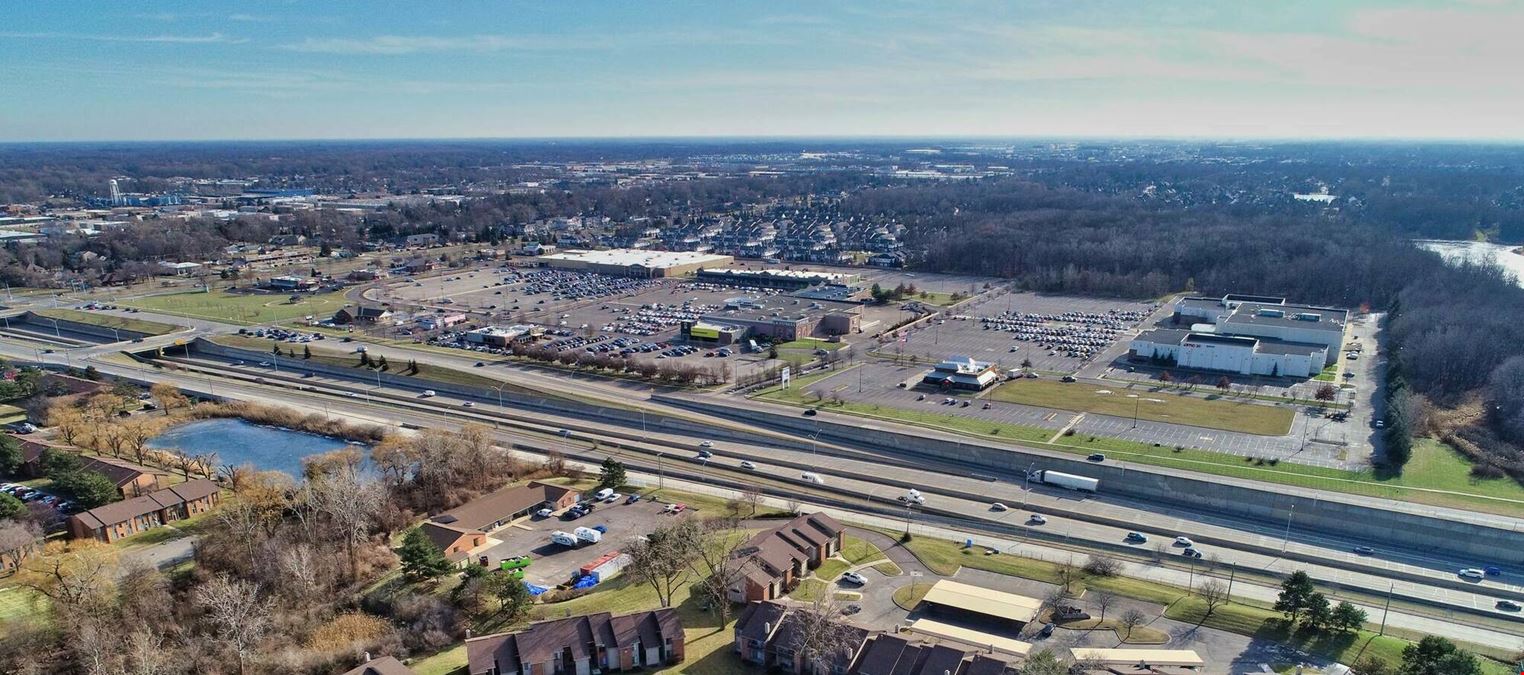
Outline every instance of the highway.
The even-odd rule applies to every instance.
[[[1392,559],[1353,555],[1337,540],[1318,545],[1299,540],[1288,541],[1268,527],[1252,533],[1175,514],[1163,514],[1127,508],[1063,490],[991,481],[956,475],[932,475],[918,467],[888,465],[876,458],[837,456],[841,449],[823,445],[816,453],[792,448],[724,441],[715,444],[713,461],[696,457],[702,437],[661,432],[641,435],[619,426],[499,410],[483,398],[471,401],[480,407],[465,408],[466,399],[443,396],[420,400],[419,391],[359,384],[320,377],[305,378],[254,366],[231,367],[213,359],[172,359],[192,368],[224,370],[247,379],[259,378],[276,387],[308,409],[320,408],[304,396],[320,398],[322,409],[347,409],[355,405],[386,410],[391,419],[418,425],[438,424],[441,416],[457,422],[474,421],[519,429],[527,433],[505,432],[512,442],[540,444],[567,428],[569,441],[596,440],[608,451],[631,461],[630,453],[644,453],[649,464],[660,453],[669,467],[712,472],[740,473],[739,462],[751,461],[757,468],[747,473],[794,489],[823,490],[798,479],[806,469],[826,477],[824,491],[898,510],[896,498],[913,485],[928,496],[928,503],[914,517],[935,516],[967,528],[1144,558],[1155,556],[1155,545],[1181,535],[1190,536],[1218,567],[1233,566],[1277,577],[1302,568],[1317,578],[1372,595],[1386,595],[1443,608],[1456,608],[1510,621],[1517,618],[1491,609],[1498,597],[1524,598],[1524,588],[1490,581],[1480,588],[1457,580],[1449,572],[1421,566],[1422,555],[1381,552]],[[1183,568],[1191,563],[1168,546],[1162,558],[1172,567]],[[1152,540],[1143,546],[1128,546],[1124,539],[1128,531],[1144,532]],[[234,389],[205,378],[208,388],[220,385],[222,396],[242,391],[245,383]],[[1033,525],[1027,516],[1039,512],[1048,516],[1047,524]],[[998,500],[1012,509],[995,513],[989,505]],[[416,417],[397,415],[398,409],[416,411]]]
[[[632,467],[666,466],[675,471],[746,481],[749,474],[772,491],[791,491],[802,496],[829,494],[839,501],[862,503],[854,512],[892,513],[903,510],[895,498],[913,485],[929,497],[925,509],[910,514],[918,521],[1008,538],[1036,548],[1063,547],[1111,551],[1124,558],[1145,559],[1154,555],[1153,546],[1181,534],[1192,537],[1221,568],[1230,564],[1272,576],[1303,568],[1316,578],[1374,596],[1391,591],[1396,598],[1432,605],[1436,615],[1454,609],[1492,617],[1487,625],[1518,618],[1491,610],[1497,597],[1524,598],[1524,587],[1488,581],[1480,587],[1459,584],[1452,571],[1465,563],[1419,552],[1378,550],[1378,557],[1358,557],[1347,550],[1351,542],[1319,539],[1301,532],[1288,540],[1275,525],[1202,521],[1201,516],[1118,503],[1108,498],[971,477],[953,467],[930,467],[891,462],[859,449],[820,442],[807,452],[801,441],[763,432],[756,441],[719,440],[711,463],[696,461],[699,435],[661,432],[641,434],[624,426],[497,409],[484,397],[468,409],[463,399],[442,396],[420,401],[415,390],[380,388],[314,377],[282,384],[269,369],[232,367],[206,359],[187,359],[187,366],[208,368],[205,376],[172,373],[101,357],[126,345],[74,348],[70,354],[39,355],[34,347],[0,341],[0,354],[25,361],[40,357],[53,364],[90,362],[103,372],[147,381],[171,380],[185,388],[220,397],[272,402],[386,423],[424,426],[475,421],[497,426],[500,442],[542,448],[548,445],[576,457],[590,452],[580,441],[599,440],[606,451],[621,455]],[[215,330],[211,326],[151,339],[133,348],[150,348]],[[513,370],[516,378],[565,389],[566,379]],[[1139,569],[1182,570],[1187,562],[1172,549],[1165,556],[1166,565],[1139,565]],[[1152,538],[1145,547],[1127,547],[1122,541],[1127,531],[1140,531]],[[797,477],[806,468],[825,476],[825,487],[807,485]],[[1457,639],[1474,640],[1466,632],[1485,628],[1461,625],[1465,618],[1455,620]],[[438,354],[453,367],[470,367],[472,354],[461,360]],[[1026,523],[1030,513],[1044,513],[1049,521],[1041,526]],[[992,512],[989,505],[997,500],[1012,507],[1008,512]],[[756,470],[744,473],[737,465],[743,460],[754,462]],[[1524,634],[1524,628],[1510,624],[1502,631],[1510,635]],[[405,349],[398,358],[419,358],[423,353]],[[614,388],[599,384],[593,390],[605,395]],[[716,428],[717,439],[730,432],[723,424]],[[561,427],[572,431],[564,441],[556,434]],[[371,400],[351,393],[368,390]],[[628,406],[631,392],[619,391]],[[1433,621],[1419,612],[1412,619]]]

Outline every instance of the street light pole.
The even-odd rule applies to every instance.
[[[1288,513],[1285,538],[1283,540],[1283,544],[1282,553],[1284,554],[1289,544],[1289,537],[1291,526],[1292,518],[1294,514],[1295,505],[1293,502]]]

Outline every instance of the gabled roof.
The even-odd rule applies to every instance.
[[[221,489],[214,482],[206,479],[196,479],[168,489],[159,490],[148,495],[136,497],[98,507],[73,516],[93,530],[129,521],[134,518],[152,513],[177,505],[203,498],[217,493]]]
[[[420,527],[424,535],[433,543],[435,547],[443,551],[448,559],[459,561],[467,555],[463,552],[453,552],[449,550],[452,544],[464,536],[476,534],[486,536],[483,532],[456,527],[451,525],[432,522],[425,522]]]
[[[519,664],[536,664],[548,662],[557,654],[569,649],[573,659],[590,658],[597,647],[620,648],[633,646],[637,641],[646,646],[661,644],[667,638],[677,638],[683,635],[681,622],[674,609],[666,608],[615,617],[607,612],[536,623],[519,632],[498,634],[469,639],[466,643],[470,673],[488,671],[496,664],[501,664],[501,670],[519,670]]]
[[[109,458],[81,456],[84,469],[102,474],[116,486],[120,488],[135,481],[140,477],[153,472],[150,469],[121,460]]]
[[[508,487],[483,496],[456,508],[434,516],[431,521],[469,530],[483,530],[510,516],[542,503],[556,501],[568,493],[575,491],[568,488],[534,481],[525,485]]]
[[[765,642],[779,625],[780,621],[787,611],[786,607],[782,604],[770,601],[750,603],[738,618],[734,628],[736,637]]]

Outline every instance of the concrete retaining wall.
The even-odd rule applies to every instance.
[[[1309,491],[1269,484],[1258,487],[1216,482],[1206,475],[1177,475],[1158,468],[1093,463],[1015,446],[995,446],[953,435],[879,428],[870,420],[823,413],[813,417],[786,414],[724,402],[685,397],[662,397],[662,401],[694,411],[808,437],[819,430],[820,440],[870,446],[896,456],[920,456],[957,463],[1013,481],[1030,469],[1049,469],[1100,479],[1102,494],[1184,507],[1203,514],[1254,520],[1283,527],[1290,517],[1293,529],[1370,540],[1385,540],[1404,548],[1450,552],[1475,559],[1476,564],[1524,564],[1524,532],[1467,520],[1468,515],[1437,508],[1389,508],[1359,503],[1360,498],[1313,494]]]
[[[116,330],[93,324],[63,319],[57,319],[57,326],[62,331],[99,338],[108,343],[116,342],[118,334],[123,342],[137,338],[151,337],[151,334],[125,329]],[[50,332],[54,325],[55,319],[39,315],[29,311],[21,314],[20,318],[30,325],[47,328]]]

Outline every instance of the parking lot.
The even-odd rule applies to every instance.
[[[1130,338],[1143,318],[1154,309],[1154,304],[1021,293],[997,293],[960,306],[948,316],[921,325],[900,341],[887,341],[877,349],[882,354],[915,358],[933,364],[955,354],[994,363],[1004,371],[1030,363],[1031,369],[1052,374],[1071,374],[1117,341]]]
[[[663,512],[667,505],[645,500],[630,505],[622,498],[610,504],[599,503],[591,513],[576,519],[567,519],[565,512],[559,512],[547,518],[531,517],[490,533],[489,537],[500,542],[485,552],[490,566],[497,566],[501,560],[527,554],[534,559],[525,572],[525,580],[540,586],[550,587],[571,581],[579,568],[607,553],[621,549],[629,540],[645,534],[663,519],[673,517]],[[572,548],[551,542],[551,534],[556,531],[572,532],[577,527],[595,528],[602,525],[607,531],[600,542]]]

